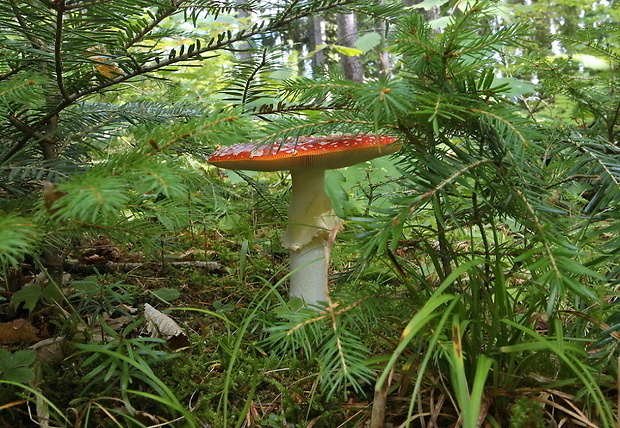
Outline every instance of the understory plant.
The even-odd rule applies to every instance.
[[[398,276],[413,316],[399,312],[402,327],[389,326],[401,339],[384,343],[386,358],[375,385],[371,427],[383,426],[388,416],[402,426],[454,426],[476,427],[482,419],[494,426],[509,426],[512,406],[524,407],[517,397],[537,403],[547,424],[567,418],[589,426],[615,427],[613,388],[618,371],[613,356],[617,356],[617,313],[609,303],[616,298],[618,251],[617,229],[620,175],[618,149],[615,139],[618,101],[613,72],[596,80],[559,78],[538,88],[518,80],[528,76],[514,54],[528,50],[527,26],[518,23],[501,25],[493,2],[481,2],[452,10],[440,32],[433,30],[420,14],[400,18],[391,37],[390,52],[399,58],[397,76],[386,75],[362,85],[330,78],[286,82],[290,103],[323,100],[328,113],[312,115],[313,120],[305,122],[292,115],[270,125],[273,135],[338,132],[342,128],[396,134],[405,146],[396,163],[402,174],[398,190],[392,192],[392,206],[371,211],[371,217],[349,219],[350,234],[356,236],[360,262],[348,278],[363,278],[362,269],[388,260]],[[368,376],[368,362],[358,356],[365,351],[358,335],[350,342],[326,339],[305,352],[334,361],[340,352],[341,372],[358,391]],[[591,118],[601,127],[582,128],[546,119],[553,109],[532,115],[519,101],[551,88],[569,95],[578,113]],[[277,337],[303,349],[320,319],[326,332],[333,328],[347,338],[347,331],[329,316],[347,304],[339,303],[319,315],[300,312],[288,316],[292,323],[277,331]],[[328,388],[334,383],[333,371],[325,370],[322,378]],[[403,395],[409,397],[408,406],[400,406]],[[615,53],[604,50],[610,61],[615,61]],[[591,96],[593,90],[606,94],[602,98]],[[549,73],[559,73],[555,64],[548,67]],[[505,77],[495,77],[500,69]]]
[[[211,230],[225,208],[218,205],[218,193],[205,176],[202,158],[216,146],[251,138],[255,126],[254,111],[219,94],[224,84],[217,79],[236,66],[238,52],[283,31],[299,19],[344,6],[350,1],[339,0],[287,3],[188,1],[167,0],[71,1],[12,0],[0,3],[0,247],[0,272],[4,322],[19,318],[36,324],[46,339],[68,333],[77,341],[86,339],[72,331],[85,319],[105,315],[129,302],[111,293],[88,306],[74,307],[69,296],[75,292],[65,273],[76,259],[97,261],[87,274],[96,274],[99,267],[129,260],[147,269],[154,258],[163,268],[168,252],[188,250],[187,244],[177,242],[184,231]],[[165,399],[179,406],[154,376],[150,365],[160,362],[133,350],[144,341],[134,330],[110,343],[84,343],[96,367],[93,379],[116,382],[108,397],[90,397],[76,423],[84,423],[83,416],[103,412],[113,422],[127,413],[131,393],[155,407]],[[7,424],[16,424],[50,384],[37,377],[35,386],[23,389],[37,391],[26,399],[13,402]],[[136,392],[128,392],[135,377],[148,385]],[[85,257],[84,251],[104,248],[101,259]],[[33,418],[50,419],[43,404]],[[199,77],[183,80],[182,73],[194,70]],[[109,407],[115,409],[122,403],[120,414],[106,413]],[[252,19],[236,18],[244,12],[252,12]],[[146,353],[161,357],[148,343]],[[35,320],[33,314],[40,309],[45,315]]]
[[[274,79],[282,60],[262,44],[299,18],[334,9],[345,12],[344,1],[218,3],[210,1],[8,1],[0,4],[0,127],[0,269],[16,314],[63,338],[64,362],[31,361],[32,353],[3,353],[5,367],[17,368],[24,377],[2,379],[6,423],[18,423],[35,407],[40,421],[52,420],[61,425],[116,424],[261,425],[442,426],[551,426],[571,423],[582,426],[614,427],[620,317],[617,308],[620,176],[617,130],[620,102],[614,67],[601,73],[575,67],[570,58],[540,58],[531,53],[527,25],[509,21],[495,2],[436,2],[444,16],[430,25],[424,16],[392,2],[351,6],[370,20],[382,15],[390,25],[385,45],[395,62],[393,71],[359,84],[329,70],[316,70],[312,78]],[[199,160],[214,147],[252,139],[265,144],[305,135],[384,133],[398,138],[404,147],[396,157],[329,174],[326,187],[344,224],[335,247],[331,300],[322,311],[310,310],[277,294],[287,279],[278,265],[283,249],[261,226],[279,221],[287,175],[276,176],[278,190],[260,175],[222,175]],[[165,276],[142,262],[156,254],[164,267],[166,249],[189,249],[180,237],[205,244],[198,256],[224,262],[216,274],[195,269],[187,278],[167,277],[195,300],[174,312],[192,335],[182,354],[173,352],[165,341],[146,335],[132,305],[145,291],[144,275]],[[136,256],[144,269],[128,276],[133,286],[99,277],[89,284],[62,281],[63,265],[103,235],[124,256]],[[185,89],[197,97],[169,106],[154,95],[178,69],[211,65],[214,76],[233,68],[223,81],[210,80]],[[586,33],[574,42],[605,56],[615,67],[617,52]],[[216,62],[224,55],[231,59],[240,50],[254,54],[237,64]],[[59,397],[52,385],[83,391],[80,397]],[[247,8],[261,17],[258,22],[234,17]],[[124,316],[132,323],[116,330],[106,324]],[[261,215],[247,221],[249,200]],[[38,270],[43,280],[22,288]],[[248,274],[253,262],[263,270]],[[92,325],[102,334],[96,341]]]

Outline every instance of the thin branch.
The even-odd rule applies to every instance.
[[[25,19],[24,20],[24,15],[18,7],[15,0],[10,0],[11,8],[13,9],[13,13],[22,29],[24,35],[31,43],[35,48],[41,48],[45,46],[45,43],[35,37],[33,37],[29,27]]]
[[[435,195],[445,187],[454,182],[455,180],[468,171],[482,164],[489,163],[495,163],[496,159],[486,158],[485,159],[481,159],[465,166],[448,177],[432,189],[427,191],[419,196],[416,201],[415,201],[409,205],[409,209],[407,213],[407,217],[414,213],[420,203],[430,197]],[[395,227],[401,222],[400,218],[401,214],[394,216],[391,225]]]
[[[15,68],[11,70],[4,74],[0,74],[0,81],[1,81],[5,80],[21,71],[26,69],[27,67],[26,65],[22,65],[20,66]]]
[[[523,203],[527,210],[531,216],[531,220],[536,231],[536,235],[542,243],[548,260],[549,260],[553,274],[558,281],[562,282],[563,278],[562,272],[557,263],[555,255],[553,252],[551,243],[550,243],[546,229],[537,213],[536,209],[532,205],[523,192],[519,189],[515,189],[515,193]]]
[[[41,141],[45,141],[53,145],[53,141],[49,140],[46,136],[19,119],[12,115],[8,115],[8,119],[14,127],[27,136],[35,139]]]
[[[117,0],[94,0],[96,1],[78,3],[73,5],[64,5],[64,10],[66,11],[82,9],[87,9],[87,8],[107,3],[111,3]],[[51,7],[55,8],[57,4],[50,4],[50,8]]]
[[[601,179],[600,175],[579,174],[575,174],[559,181],[545,186],[545,189],[550,189],[556,187],[565,183],[580,179],[590,179],[596,181],[600,181]]]
[[[284,16],[288,15],[293,9],[298,2],[299,4],[299,0],[296,0],[291,2],[282,14]]]
[[[126,50],[132,47],[136,43],[143,39],[142,38],[157,26],[163,20],[171,15],[178,10],[178,5],[175,4],[174,7],[164,10],[157,16],[148,24],[138,32],[134,34],[134,37],[126,42],[123,47]]]
[[[252,82],[262,68],[266,66],[267,63],[266,58],[266,50],[264,50],[261,61],[254,68],[251,73],[246,80],[243,92],[242,100],[241,100],[244,105],[247,101],[247,100],[251,87]]]
[[[575,142],[575,146],[581,151],[587,154],[593,160],[600,165],[600,166],[611,179],[617,187],[620,187],[620,180],[615,173],[612,167],[604,163],[596,153],[592,151],[584,144],[578,143],[580,142]]]
[[[236,170],[234,172],[245,181],[248,185],[252,187],[254,191],[256,191],[261,199],[265,201],[274,211],[276,215],[281,221],[286,222],[286,216],[280,212],[278,208],[266,194],[263,191],[258,185],[255,180],[254,180],[245,174],[240,171]]]
[[[0,165],[1,165],[8,161],[24,147],[30,139],[30,136],[26,136],[12,146],[1,158],[0,156]]]
[[[608,120],[607,130],[608,134],[608,139],[610,143],[614,144],[615,142],[615,134],[614,128],[618,119],[620,115],[620,99],[616,104],[614,111],[613,117]]]
[[[48,144],[56,144],[44,135],[16,117],[12,115],[8,115],[7,117],[10,123],[17,129],[24,134],[24,137],[16,143],[0,157],[0,165],[3,164],[9,160],[22,149],[23,149],[31,138],[40,142],[44,142]]]
[[[347,111],[353,111],[353,109],[343,106],[319,106],[307,104],[297,105],[292,105],[278,104],[277,106],[266,104],[248,111],[249,114],[263,118],[263,115],[295,113],[313,111],[332,111],[336,110]]]
[[[63,22],[64,6],[65,0],[60,0],[57,6],[56,11],[57,14],[56,19],[55,42],[54,53],[55,51],[55,69],[57,84],[63,99],[69,100],[69,96],[66,91],[63,80],[63,71],[61,54],[62,52],[62,40]]]

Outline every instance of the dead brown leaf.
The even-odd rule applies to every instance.
[[[37,336],[38,330],[33,326],[32,326],[28,320],[19,318],[21,319],[16,319],[10,322],[0,323],[0,343],[4,344],[24,342],[36,342],[40,340]]]
[[[168,342],[172,349],[180,349],[191,345],[191,344],[187,336],[181,327],[171,318],[165,314],[151,306],[151,305],[145,302],[144,309],[144,314],[147,321],[147,331],[154,337],[163,336]]]

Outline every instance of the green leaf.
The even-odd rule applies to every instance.
[[[34,372],[28,367],[33,364],[36,358],[36,352],[32,350],[21,350],[11,353],[4,349],[0,349],[0,373],[3,379],[5,380],[23,383],[28,383],[34,379]]]
[[[326,44],[320,44],[312,51],[308,53],[307,58],[310,58],[315,55],[319,52],[327,48],[329,46]]]
[[[441,6],[449,1],[450,0],[425,0],[422,2],[408,7],[411,9],[419,9],[421,8],[425,10],[429,10],[435,7],[437,7]]]
[[[362,50],[339,45],[331,45],[334,49],[335,50],[339,53],[346,56],[358,56],[363,53]]]
[[[283,68],[270,73],[269,77],[276,80],[286,80],[291,78],[294,76],[294,72],[291,69],[287,68]]]
[[[536,86],[528,82],[519,79],[508,77],[504,77],[502,78],[495,78],[493,82],[500,86],[502,85],[506,85],[506,89],[501,91],[510,96],[515,96],[513,97],[534,93],[536,90]]]
[[[19,350],[13,354],[12,360],[15,366],[29,366],[33,364],[36,358],[36,351],[30,350]]]
[[[12,298],[12,303],[17,307],[23,303],[23,307],[28,310],[32,311],[41,297],[42,293],[42,288],[38,285],[32,285],[23,288],[15,293]]]
[[[233,213],[226,213],[218,222],[218,228],[225,230],[231,230],[239,226],[241,220],[241,216],[237,213],[231,212]]]
[[[430,28],[435,29],[440,29],[444,28],[448,26],[452,20],[452,18],[450,17],[441,17],[430,21],[429,24]]]
[[[166,302],[171,302],[179,298],[181,294],[179,290],[172,288],[164,288],[156,290],[150,292],[160,299]]]
[[[346,212],[351,208],[348,203],[349,201],[349,197],[343,185],[347,180],[344,175],[344,171],[348,171],[348,167],[346,170],[327,170],[325,177],[325,190],[332,202],[334,210],[339,217],[344,217]]]
[[[34,380],[35,376],[33,370],[27,367],[16,367],[8,371],[3,373],[5,380],[23,383],[28,383]]]
[[[10,352],[5,349],[1,348],[0,349],[0,369],[3,370],[7,367],[11,367],[11,362],[12,356]]]
[[[354,43],[354,47],[358,49],[363,53],[365,53],[369,51],[381,43],[382,38],[380,34],[375,32],[371,32],[363,35],[357,39]]]

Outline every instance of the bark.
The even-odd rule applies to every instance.
[[[390,72],[391,66],[388,52],[385,47],[385,42],[381,42],[380,49],[378,59],[378,70],[379,74],[387,74]],[[376,25],[375,26],[376,32],[382,35],[384,38],[387,32],[386,25],[385,21],[380,19],[376,21]]]
[[[139,269],[150,269],[154,271],[161,270],[161,265],[150,262],[115,262],[109,261],[93,264],[86,264],[79,261],[70,259],[63,262],[64,269],[68,272],[79,274],[98,274],[121,272],[130,272]],[[218,262],[200,261],[169,261],[165,264],[174,267],[187,267],[207,270],[213,272],[217,272],[221,271],[225,268]]]
[[[357,20],[355,14],[350,13],[348,14],[338,14],[337,17],[339,44],[343,46],[353,48],[354,44],[357,39]],[[346,78],[355,82],[363,82],[363,68],[360,56],[349,56],[340,54],[340,61]]]
[[[324,21],[322,17],[314,16],[309,18],[308,24],[309,40],[308,48],[310,52],[314,51],[319,46],[324,43]],[[326,62],[325,52],[322,49],[312,56],[311,61],[313,70],[322,68]]]
[[[251,47],[249,43],[244,40],[237,45],[238,50],[235,55],[240,63],[252,63],[252,56]],[[247,2],[242,0],[238,0],[234,3],[241,8],[237,10],[237,19],[241,20],[245,20],[250,17],[250,13],[247,8]]]
[[[389,387],[389,381],[386,381],[381,387],[380,389],[375,389],[370,423],[369,428],[385,428],[385,420],[387,404],[387,398]]]
[[[48,287],[52,287],[53,292],[49,293],[53,300],[60,302],[62,297],[60,290],[63,280],[63,265],[64,257],[63,250],[52,243],[44,247],[41,260],[50,280]],[[46,138],[40,142],[40,145],[43,157],[46,161],[58,158],[58,149],[60,142],[57,135],[59,116],[55,115],[48,121],[45,132]]]

